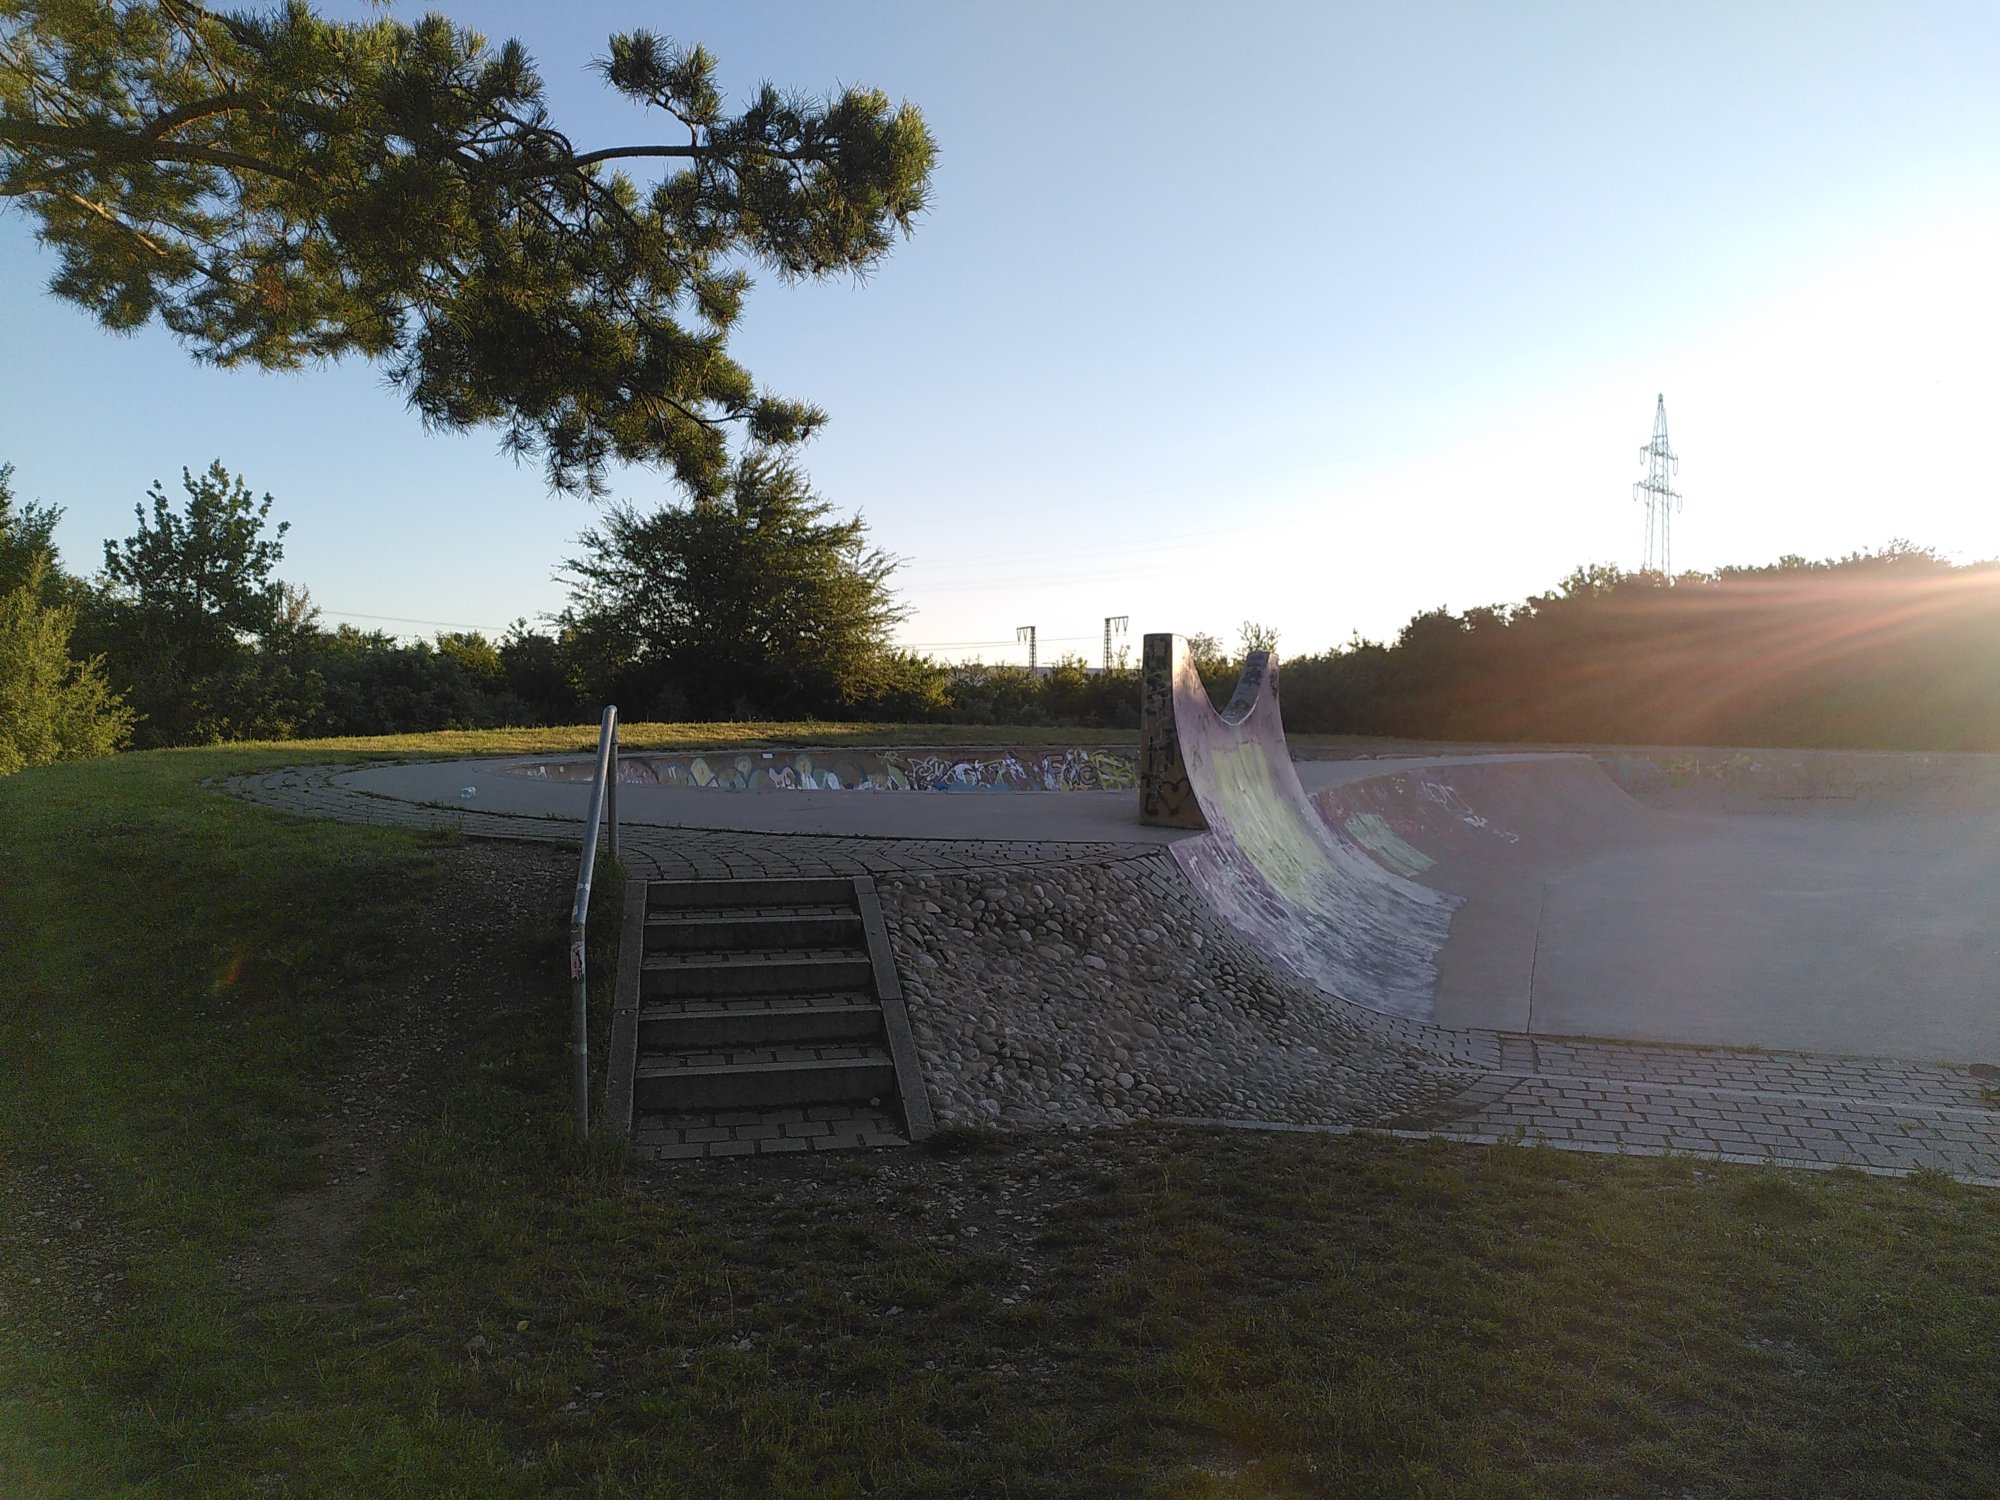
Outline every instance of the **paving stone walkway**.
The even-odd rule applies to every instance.
[[[1694,1154],[1728,1161],[1822,1167],[1845,1166],[1894,1174],[1925,1169],[2000,1187],[2000,1117],[1982,1083],[1967,1070],[1884,1060],[1833,1059],[1809,1055],[1566,1043],[1503,1035],[1501,1066],[1428,1115],[1395,1122],[1403,1128],[1473,1140],[1539,1143],[1586,1151]]]
[[[1467,1089],[1420,1114],[1365,1128],[1344,1122],[1303,1125],[1248,1119],[1187,1121],[1231,1128],[1335,1131],[1376,1127],[1394,1135],[1638,1155],[1683,1154],[1731,1162],[1899,1174],[1928,1169],[1981,1185],[2000,1188],[2000,1093],[1967,1068],[1886,1060],[1550,1039],[1499,1033],[1497,1066],[1478,1074]],[[1158,853],[1149,845],[765,834],[636,826],[622,830],[622,853],[628,865],[647,879],[690,879],[910,873],[1064,863],[1100,864]],[[319,764],[231,778],[225,788],[256,803],[304,816],[448,831],[479,837],[577,840],[579,821],[424,806],[356,791],[336,778],[358,767]],[[839,1120],[796,1111],[707,1117],[658,1125],[638,1145],[659,1159],[903,1143],[891,1120],[867,1110]]]
[[[859,1106],[831,1105],[757,1111],[720,1111],[711,1113],[648,1115],[635,1126],[634,1145],[641,1154],[660,1161],[716,1156],[739,1156],[909,1145],[898,1123],[883,1110]]]

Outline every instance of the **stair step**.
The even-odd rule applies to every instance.
[[[706,1001],[642,1004],[638,1018],[638,1044],[642,1052],[690,1051],[711,1052],[793,1043],[869,1042],[879,1037],[883,1022],[880,1003],[862,996],[834,1002],[817,996],[801,1004],[792,997],[737,997],[754,1001],[749,1004]]]
[[[833,906],[852,911],[856,901],[852,880],[833,878],[782,878],[730,880],[652,881],[648,885],[648,912],[671,910],[713,910],[747,906],[798,905]]]
[[[895,1099],[895,1069],[886,1049],[872,1048],[768,1049],[771,1060],[748,1062],[688,1062],[641,1056],[634,1074],[634,1106],[636,1111],[684,1111],[771,1108],[878,1101],[881,1108]],[[824,1057],[785,1056],[814,1050],[857,1053],[861,1055]]]
[[[635,1116],[633,1138],[637,1151],[658,1160],[761,1154],[798,1154],[829,1150],[908,1145],[908,1137],[890,1109],[856,1105],[823,1105],[756,1110],[646,1111]]]
[[[641,996],[645,1000],[667,996],[789,994],[867,988],[872,982],[872,967],[866,953],[855,950],[761,950],[683,954],[647,954],[641,971]]]
[[[859,913],[823,908],[778,906],[707,911],[677,910],[649,913],[646,928],[647,952],[697,952],[731,950],[815,949],[858,946],[865,940]]]
[[[644,1002],[644,1010],[663,1014],[685,1011],[724,1011],[732,1013],[754,1013],[767,1010],[817,1006],[836,1007],[863,1005],[879,1007],[879,1001],[864,987],[845,990],[779,994],[681,995],[658,997]]]

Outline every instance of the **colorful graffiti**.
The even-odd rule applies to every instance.
[[[1399,836],[1382,815],[1375,813],[1357,813],[1345,819],[1341,826],[1355,842],[1370,851],[1385,865],[1399,875],[1413,879],[1432,867],[1435,861]]]
[[[623,754],[619,760],[620,783],[747,792],[810,791],[1044,792],[1130,790],[1138,784],[1134,759],[1129,753],[1087,748],[995,749],[967,750],[838,750],[726,751],[687,755]],[[589,781],[593,769],[589,761],[564,761],[526,765],[513,772],[531,779]]]

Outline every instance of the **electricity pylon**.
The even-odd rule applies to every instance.
[[[1646,535],[1642,571],[1657,571],[1671,578],[1671,516],[1681,508],[1682,496],[1671,487],[1671,476],[1677,472],[1678,459],[1669,446],[1663,393],[1658,396],[1655,425],[1651,442],[1640,449],[1640,458],[1648,464],[1647,478],[1634,484],[1634,500],[1644,498],[1646,505]]]
[[[1129,616],[1114,616],[1104,618],[1103,655],[1103,668],[1107,673],[1113,668],[1113,634],[1123,637],[1129,628]]]

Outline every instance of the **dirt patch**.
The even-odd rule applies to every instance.
[[[381,1191],[385,1166],[394,1148],[432,1115],[446,1077],[474,1036],[496,1016],[554,1004],[578,855],[571,845],[513,840],[470,840],[442,852],[442,876],[428,901],[411,920],[404,945],[408,966],[392,980],[393,1018],[358,1045],[317,1126],[322,1184],[278,1200],[272,1230],[232,1268],[239,1282],[252,1292],[292,1294],[322,1290],[332,1282],[369,1206]]]
[[[29,1162],[16,1153],[0,1152],[0,1324],[38,1323],[37,1341],[48,1348],[80,1347],[101,1327],[124,1294],[127,1262],[138,1247],[138,1237],[122,1231],[106,1208],[102,1190],[83,1169],[72,1163]]]

